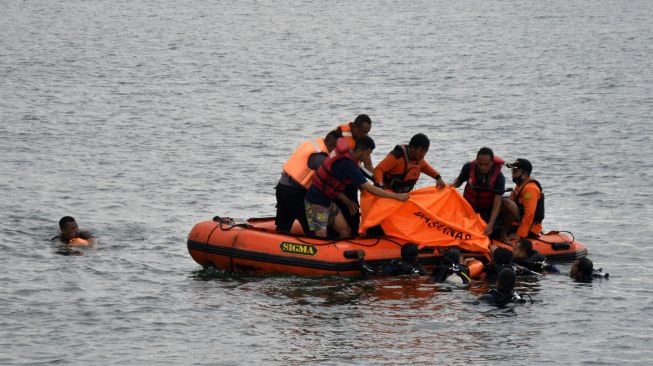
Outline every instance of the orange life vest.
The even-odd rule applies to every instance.
[[[406,145],[397,145],[391,153],[397,158],[404,157],[404,171],[400,174],[391,174],[388,172],[384,173],[383,178],[384,184],[384,188],[388,188],[398,193],[403,193],[410,192],[414,187],[420,175],[421,171],[420,164],[421,160],[414,163],[412,163],[408,156]]]
[[[536,209],[534,215],[533,224],[541,224],[545,216],[544,195],[542,187],[540,183],[536,180],[529,177],[528,180],[516,188],[513,192],[511,196],[514,200],[518,207],[520,217],[523,217],[524,213],[524,207],[523,203],[520,198],[522,191],[527,184],[534,183],[536,184],[540,191],[540,196],[537,202]]]
[[[348,122],[343,124],[338,127],[339,128],[341,133],[341,137],[345,138],[349,147],[349,149],[353,151],[355,147],[355,140],[351,132],[351,123],[353,122]]]
[[[328,154],[328,150],[322,138],[316,138],[316,139],[303,142],[293,153],[283,167],[283,171],[298,183],[308,189],[309,188],[313,178],[314,172],[308,165],[308,161],[311,155],[315,153],[321,153]]]

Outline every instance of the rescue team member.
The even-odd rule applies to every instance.
[[[507,167],[512,169],[512,179],[516,186],[507,202],[509,205],[508,213],[502,229],[502,239],[516,220],[518,224],[516,231],[508,236],[509,241],[517,240],[531,236],[539,236],[542,231],[542,222],[544,218],[544,197],[541,184],[536,180],[531,177],[532,165],[527,159],[520,158],[515,161],[506,165]]]
[[[304,202],[305,195],[311,183],[315,171],[334,148],[338,137],[335,131],[327,133],[325,138],[318,138],[303,142],[293,153],[283,167],[281,176],[275,189],[276,193],[276,213],[275,222],[277,231],[284,232],[290,232],[294,221],[298,220],[306,236],[311,234],[306,217]]]
[[[338,126],[334,131],[338,132],[339,137],[343,137],[346,140],[350,150],[354,150],[355,146],[356,140],[362,137],[367,136],[371,129],[372,121],[368,115],[364,114],[359,114],[353,122],[348,122]],[[373,165],[371,159],[371,155],[362,160],[365,168],[371,172],[373,169]]]
[[[570,272],[570,277],[574,279],[576,282],[580,282],[587,283],[592,282],[593,278],[593,263],[590,259],[586,257],[582,257],[574,261],[571,267]]]
[[[367,136],[371,129],[372,121],[368,115],[361,114],[356,117],[354,121],[345,123],[337,127],[335,130],[339,137],[343,137],[346,141],[349,149],[353,151],[355,147],[356,140],[362,137]],[[353,233],[357,233],[360,225],[360,215],[358,210],[352,213],[339,199],[336,204],[343,214]],[[346,187],[344,193],[350,201],[359,204],[358,191],[357,186]],[[373,167],[371,156],[367,156],[362,159],[363,165],[371,174]],[[338,234],[331,227],[328,233],[330,237]]]
[[[539,273],[544,272],[546,265],[546,257],[533,248],[532,242],[527,239],[521,239],[514,244],[513,249],[513,256],[515,264],[524,267],[529,270]]]
[[[505,178],[501,171],[504,161],[500,158],[494,155],[493,150],[487,147],[482,147],[477,153],[475,160],[464,164],[459,175],[451,185],[458,189],[465,182],[463,196],[472,207],[482,218],[487,224],[483,234],[490,236],[493,232],[498,217],[503,214],[506,214],[509,207],[507,202],[502,197],[505,191]]]
[[[427,136],[420,132],[412,137],[408,145],[398,145],[374,168],[374,181],[380,186],[398,193],[410,192],[414,187],[419,177],[421,172],[435,179],[438,188],[444,188],[445,184],[440,175],[424,158],[429,148],[430,142]]]
[[[310,229],[319,237],[327,237],[327,227],[332,226],[341,238],[351,237],[353,233],[342,212],[335,203],[336,199],[343,201],[348,210],[352,213],[358,210],[358,205],[345,196],[343,192],[347,186],[351,185],[359,189],[363,189],[376,196],[396,199],[405,202],[409,197],[407,193],[400,194],[384,190],[366,181],[357,162],[369,157],[375,147],[374,141],[368,135],[357,139],[355,147],[352,151],[343,146],[345,142],[339,139],[337,146],[325,160],[315,173],[312,183],[305,197],[306,214]]]
[[[58,240],[68,246],[90,246],[95,244],[95,237],[89,232],[80,230],[74,218],[70,216],[64,216],[59,221],[59,227],[60,231],[59,235],[55,236],[50,240]]]
[[[514,289],[516,282],[516,274],[512,269],[504,268],[499,273],[497,279],[497,285],[496,289],[492,289],[478,298],[479,301],[485,303],[499,307],[504,307],[510,303],[520,303],[522,304],[526,302],[524,298],[515,292]]]

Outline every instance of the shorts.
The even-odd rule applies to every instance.
[[[328,226],[333,225],[334,219],[339,212],[337,205],[333,202],[327,207],[304,200],[305,207],[307,219],[310,230],[315,232],[317,231],[326,230]]]

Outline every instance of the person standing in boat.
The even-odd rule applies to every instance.
[[[367,136],[371,129],[372,121],[370,117],[366,114],[360,114],[351,122],[343,123],[334,130],[340,137],[344,138],[350,150],[354,150],[356,142],[359,138]],[[360,225],[360,214],[358,210],[351,212],[342,201],[338,200],[336,204],[343,214],[353,233],[357,233]],[[350,186],[345,189],[344,193],[348,199],[358,205],[359,203],[358,192],[358,188],[354,186]],[[373,165],[370,154],[369,156],[364,156],[358,163],[362,162],[364,167],[372,175]],[[333,228],[329,228],[329,237],[337,235]]]
[[[436,184],[438,188],[444,188],[446,185],[439,174],[424,158],[429,149],[430,141],[426,134],[418,133],[412,137],[408,145],[398,145],[374,168],[374,181],[380,186],[398,193],[403,193],[410,192],[414,187],[419,177],[422,172],[436,180]]]
[[[310,236],[311,232],[306,217],[304,201],[307,190],[310,186],[315,171],[322,163],[335,146],[338,136],[335,131],[330,131],[324,139],[320,138],[303,142],[293,153],[283,167],[281,176],[275,189],[276,193],[276,214],[275,218],[276,230],[280,232],[290,232],[294,221],[298,220],[305,234]]]
[[[465,163],[462,168],[459,175],[451,185],[457,189],[465,182],[463,196],[472,207],[482,218],[487,224],[483,234],[488,236],[492,235],[498,217],[507,213],[509,203],[503,197],[505,190],[505,178],[501,170],[504,160],[499,157],[494,155],[493,150],[487,147],[482,147],[477,153],[475,160]]]
[[[354,232],[346,220],[341,209],[335,204],[336,199],[342,201],[352,215],[359,210],[358,204],[349,199],[344,193],[345,187],[350,186],[367,191],[373,195],[405,201],[409,198],[408,193],[397,193],[384,190],[368,182],[361,171],[358,162],[369,157],[375,147],[374,141],[367,135],[357,140],[353,151],[348,149],[343,139],[338,139],[336,147],[317,170],[305,198],[305,204],[307,219],[310,229],[319,237],[327,237],[327,227],[333,227],[341,239],[353,236]]]
[[[510,235],[507,238],[509,242],[529,237],[535,237],[540,235],[542,231],[542,222],[544,218],[544,197],[541,184],[538,181],[531,177],[532,165],[528,159],[519,158],[505,166],[512,170],[512,179],[516,186],[510,196],[508,202],[508,208],[501,234],[502,240],[510,231]]]
[[[89,232],[80,230],[74,218],[70,216],[64,216],[59,221],[59,227],[60,231],[59,235],[55,236],[50,240],[58,240],[62,243],[68,246],[90,246],[95,244],[95,237]]]

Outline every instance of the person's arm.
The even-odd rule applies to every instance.
[[[341,201],[348,208],[350,215],[354,215],[358,212],[359,206],[357,203],[348,198],[345,194],[341,192],[337,195],[337,199]]]
[[[492,208],[489,220],[485,229],[484,232],[485,235],[488,236],[492,233],[496,220],[497,217],[500,211],[501,204],[503,199],[501,195],[495,194]]]
[[[310,155],[307,163],[308,167],[312,170],[317,170],[326,158],[328,154],[321,152],[317,152],[319,153],[314,153]]]
[[[451,184],[454,188],[458,188],[465,182],[469,179],[469,172],[471,164],[469,162],[465,164],[464,164],[460,171],[459,175]]]
[[[420,171],[436,180],[436,186],[439,188],[444,188],[446,185],[444,181],[442,180],[441,175],[425,160],[423,158],[420,164]]]
[[[398,200],[403,202],[408,201],[409,197],[408,193],[397,193],[390,191],[385,190],[381,188],[375,186],[369,182],[365,182],[358,188],[365,190],[374,195],[385,198],[390,198]]]
[[[392,154],[388,154],[374,169],[374,182],[380,185],[380,186],[384,186],[383,178],[384,174],[391,171],[398,162],[398,159]]]
[[[365,168],[369,171],[373,171],[374,170],[374,166],[371,159],[371,154],[368,159],[363,160],[363,164]]]
[[[488,223],[484,232],[488,236],[492,233],[496,220],[500,212],[501,206],[503,199],[503,193],[505,190],[505,177],[500,173],[495,182],[494,187],[492,187],[495,191],[493,205]]]
[[[527,237],[533,222],[537,205],[540,195],[540,191],[536,184],[528,184],[523,187],[520,197],[524,208],[523,216],[518,227],[516,234],[521,238]]]

